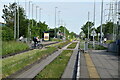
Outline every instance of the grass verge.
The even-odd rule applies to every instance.
[[[39,73],[38,74],[37,76],[36,74],[35,80],[37,79],[37,80],[41,78],[60,78],[62,75],[64,71],[71,56],[73,52],[72,50],[64,50],[55,60],[48,65]]]
[[[57,47],[60,49],[70,43],[70,41],[65,41],[67,42],[64,42],[58,45]]]
[[[53,52],[57,50],[57,48],[55,47],[49,47],[48,49],[40,50],[38,49],[26,52],[22,54],[20,54],[7,58],[3,59],[2,62],[3,63],[2,66],[2,77],[4,78],[20,70],[29,65],[42,58],[48,55],[53,53]]]
[[[11,53],[15,53],[21,51],[29,49],[29,46],[25,43],[13,41],[9,41],[7,42],[2,42],[2,55],[6,55]]]
[[[67,47],[67,49],[74,49],[76,46],[78,42],[73,42],[72,44]]]
[[[106,50],[107,48],[103,46],[99,45],[95,45],[95,50]],[[91,44],[89,44],[88,47],[89,49],[93,49],[93,45]]]

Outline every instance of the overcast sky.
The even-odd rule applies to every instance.
[[[93,13],[94,7],[93,9],[94,4],[94,0],[91,0],[91,3],[90,0],[80,0],[82,1],[78,0],[30,0],[32,1],[31,4],[33,3],[34,4],[34,19],[36,19],[36,9],[35,5],[36,6],[40,6],[38,7],[42,8],[41,20],[42,22],[44,21],[48,24],[50,28],[54,28],[55,26],[55,7],[59,7],[57,9],[57,26],[58,24],[58,11],[61,11],[60,15],[60,19],[62,19],[62,23],[63,21],[66,25],[67,29],[76,33],[79,34],[82,25],[83,25],[87,22],[88,18],[88,10],[90,13],[90,21],[93,21]],[[96,15],[96,20],[95,24],[96,23],[95,27],[98,27],[100,25],[101,9],[101,3],[100,1],[102,0],[95,0],[97,1],[96,4],[96,13],[95,11]],[[2,14],[3,5],[5,4],[12,3],[16,0],[9,0],[11,1],[5,0],[0,0],[0,15],[1,17],[3,13]],[[29,8],[29,0],[26,0],[27,2],[27,8],[26,10],[28,18],[31,18],[32,12],[31,10],[30,15],[31,16],[28,16]],[[21,6],[25,8],[25,0],[20,0],[19,1]],[[104,2],[104,9],[107,9],[108,7],[108,5],[105,5],[109,2]],[[0,17],[0,22],[4,22],[4,20]],[[104,0],[107,1],[111,1],[109,0]],[[37,18],[38,21],[40,19],[38,18]],[[107,12],[106,13],[107,15]],[[39,14],[38,15],[39,17]]]

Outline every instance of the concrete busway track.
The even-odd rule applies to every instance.
[[[19,52],[9,54],[2,56],[2,59],[7,58],[11,56],[15,56],[13,55],[19,54],[33,50],[34,49],[26,49],[28,50],[24,50]],[[60,42],[57,42],[53,41],[55,42],[42,42],[42,43],[44,47],[50,45],[55,44]]]
[[[69,61],[63,74],[61,78],[61,79],[65,80],[63,79],[68,78],[72,80],[72,79],[76,79],[77,74],[78,70],[77,72],[78,66],[77,65],[79,60],[78,57],[79,48],[78,50],[79,46],[79,40],[75,48],[76,49],[66,49],[69,50],[73,50],[73,52],[72,56],[71,56]]]
[[[8,77],[9,78],[17,79],[21,79],[21,80],[25,78],[26,79],[31,79],[35,77],[43,68],[44,70],[45,65],[46,66],[53,61],[56,57],[60,55],[62,51],[66,49],[71,43],[69,43],[69,44],[61,49],[60,49],[47,57],[41,60],[34,63],[35,64],[30,66],[32,67],[28,67],[29,69],[22,70],[22,71],[16,74],[14,74]]]

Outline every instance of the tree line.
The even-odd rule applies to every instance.
[[[6,21],[4,22],[6,22],[4,27],[2,27],[2,40],[4,41],[15,40],[14,37],[14,26],[15,22],[14,24],[15,18],[15,12],[16,10],[16,15],[18,15],[18,11],[19,13],[19,15],[20,16],[16,16],[16,39],[17,39],[21,36],[27,37],[28,39],[28,37],[32,39],[35,36],[40,36],[38,37],[43,38],[44,34],[44,32],[48,32],[50,33],[50,37],[53,38],[54,38],[55,35],[57,35],[57,33],[55,33],[55,28],[51,29],[53,28],[48,27],[48,26],[45,21],[43,22],[39,21],[38,23],[35,19],[28,19],[25,13],[25,12],[24,8],[20,6],[17,9],[16,6],[17,8],[17,3],[14,3],[10,4],[9,2],[9,5],[4,5],[2,18]],[[60,35],[61,40],[62,39],[64,34],[64,32],[67,39],[69,38],[73,38],[77,35],[73,32],[70,32],[65,26],[61,26],[57,28],[56,27],[56,32],[60,31],[59,32],[63,35]],[[19,35],[17,35],[18,33],[17,29],[18,30],[17,24],[18,25],[19,25],[19,31]],[[19,24],[18,23],[18,17],[19,17]]]

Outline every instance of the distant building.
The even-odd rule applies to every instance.
[[[0,22],[0,26],[5,26],[5,23]]]

